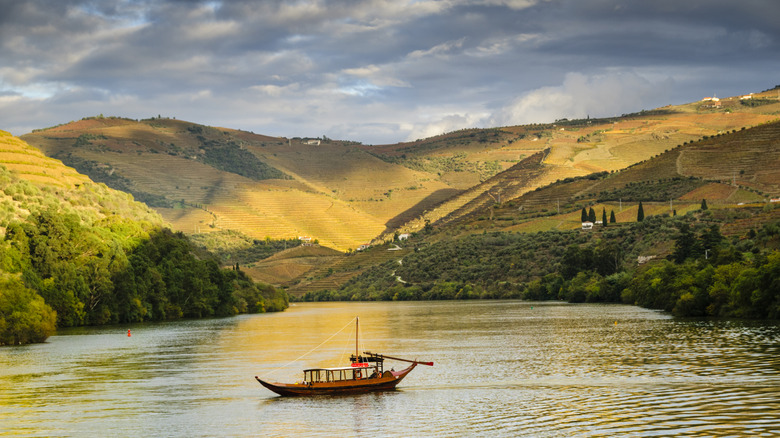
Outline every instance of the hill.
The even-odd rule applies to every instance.
[[[0,345],[43,342],[56,327],[228,315],[285,309],[286,294],[269,286],[256,284],[240,270],[222,270],[215,258],[198,250],[183,234],[170,231],[160,216],[146,205],[135,201],[131,195],[111,189],[44,155],[18,138],[0,131],[0,283]]]
[[[620,171],[595,173],[581,177],[569,177],[528,192],[515,189],[523,186],[525,178],[538,177],[542,152],[474,188],[471,202],[428,225],[410,244],[401,243],[405,251],[393,259],[393,263],[409,260],[406,256],[414,248],[420,250],[439,245],[457,246],[462,239],[477,239],[485,233],[535,234],[541,232],[570,232],[581,229],[581,209],[594,209],[600,221],[603,214],[615,213],[617,223],[607,228],[620,233],[630,223],[636,223],[638,202],[643,200],[646,216],[683,215],[700,211],[702,199],[706,199],[714,218],[723,224],[722,231],[727,237],[744,237],[748,231],[760,229],[765,224],[780,219],[780,209],[772,209],[768,199],[780,197],[780,122],[773,122],[746,129],[736,130],[685,143]],[[397,272],[406,279],[420,278],[414,271],[422,265],[410,262],[411,269],[401,269],[383,259],[370,264],[365,258],[362,270],[342,278],[341,284],[318,284],[332,296],[343,296],[335,292],[352,283],[344,292],[349,296],[356,290],[374,285],[374,290],[392,289],[399,284],[392,280]],[[672,253],[674,245],[669,243],[675,230],[667,227],[663,235],[648,234],[640,245],[636,243],[623,256],[626,261],[642,256],[662,259]],[[552,261],[561,251],[561,237],[545,237],[556,244],[538,246],[539,237],[528,241],[518,237],[522,255],[532,250],[540,260]],[[476,243],[470,243],[467,250],[453,249],[451,254],[434,262],[459,270],[478,270],[477,265],[462,266],[457,263],[470,253],[479,254],[473,247]],[[349,272],[334,264],[308,273],[311,278],[322,277],[328,269],[332,279]],[[543,266],[527,267],[524,274],[506,280],[513,282],[534,280],[534,272],[546,272]],[[303,289],[291,288],[292,294],[315,293],[317,288],[308,287]],[[372,250],[383,253],[388,246],[379,246]],[[381,287],[374,282],[377,275],[384,280]],[[381,274],[370,274],[378,269]]]
[[[128,191],[154,208],[178,230],[191,234],[236,230],[254,241],[289,240],[308,235],[323,245],[346,253],[364,244],[389,241],[396,232],[419,232],[428,224],[460,223],[462,218],[508,218],[494,207],[544,186],[601,172],[613,172],[693,141],[776,120],[780,106],[775,93],[753,94],[751,106],[738,97],[721,99],[717,108],[709,100],[603,119],[561,120],[549,124],[463,130],[413,142],[374,146],[328,139],[278,138],[224,128],[214,128],[171,119],[136,120],[96,117],[36,131],[22,138],[109,186]],[[571,196],[583,196],[592,189],[580,179],[578,185],[556,189],[568,191],[527,201],[520,208],[528,209],[534,201],[547,213],[565,206]],[[327,273],[309,265],[286,271],[275,284],[288,284],[293,271],[318,278]],[[249,270],[259,259],[242,261]],[[533,228],[550,226],[536,223],[519,225]],[[561,222],[570,228],[576,226],[576,220]]]
[[[623,203],[635,209],[624,216],[635,215],[636,202],[658,202],[666,212],[677,209],[682,213],[685,206],[696,206],[703,199],[716,206],[732,207],[756,202],[763,203],[780,195],[780,122],[772,122],[748,129],[735,130],[683,144],[615,173],[598,173],[585,177],[565,179],[510,200],[506,205],[493,206],[492,215],[503,220],[523,221],[528,218],[550,215],[560,220],[558,229],[579,228],[579,212],[581,208],[595,205],[600,208],[616,209],[619,215]],[[575,213],[566,216],[550,214],[562,210]],[[523,229],[528,224],[519,224],[508,229]]]
[[[734,130],[680,145],[619,172],[596,172],[584,177],[571,177],[515,197],[495,198],[463,214],[446,216],[399,244],[404,252],[394,259],[380,260],[338,285],[304,292],[303,300],[419,300],[496,298],[553,299],[574,302],[620,302],[667,311],[679,316],[719,316],[775,320],[780,314],[780,185],[780,120],[747,129]],[[583,223],[586,214],[604,222],[587,229]],[[386,250],[388,245],[373,247],[372,251]],[[334,278],[342,273],[335,269]]]
[[[33,212],[50,206],[65,207],[79,215],[81,220],[93,223],[118,215],[131,220],[148,223],[152,226],[160,227],[164,223],[161,217],[152,209],[141,203],[135,202],[129,194],[109,189],[104,185],[95,183],[88,177],[65,165],[61,161],[48,157],[36,148],[4,131],[0,131],[0,163],[3,173],[0,201],[2,212],[0,219],[0,231],[4,231],[6,226],[13,221],[23,221]]]
[[[207,232],[220,229],[238,230],[254,239],[284,239],[307,235],[318,239],[321,244],[345,251],[370,241],[388,227],[399,213],[441,201],[454,192],[452,188],[431,178],[428,174],[388,164],[346,142],[275,138],[222,128],[212,128],[170,119],[134,120],[97,117],[37,131],[22,138],[98,180],[118,189],[124,190],[157,209],[177,229],[190,233]],[[262,167],[262,173],[250,174],[238,164],[252,164],[248,168]]]
[[[486,205],[498,203],[499,194],[512,187],[500,196],[505,202],[522,194],[558,181],[581,177],[600,172],[613,172],[658,155],[684,144],[776,120],[780,111],[780,103],[774,90],[752,95],[750,100],[737,97],[720,99],[718,108],[713,108],[711,101],[705,101],[673,106],[605,119],[560,120],[553,124],[510,127],[491,130],[467,130],[417,142],[379,147],[376,152],[389,161],[415,168],[420,161],[433,163],[446,154],[477,160],[488,155],[505,158],[501,166],[509,165],[508,157],[517,157],[519,162],[485,182],[474,186],[401,226],[400,230],[408,232],[419,231],[425,223],[449,222],[478,210]],[[546,209],[559,206],[570,194],[548,192],[536,199],[548,199]],[[757,157],[742,153],[743,159],[749,162]],[[483,145],[481,152],[476,152],[475,142]],[[760,102],[760,105],[746,105],[745,102]]]

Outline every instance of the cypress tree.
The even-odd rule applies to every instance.
[[[608,221],[607,220],[607,216],[605,208],[603,208],[602,213],[602,222],[603,226],[607,226]]]
[[[586,222],[588,219],[588,214],[585,208],[585,207],[582,208],[581,217],[581,222]]]
[[[710,251],[713,255],[716,255],[719,247],[724,238],[720,231],[719,227],[716,225],[711,225],[707,230],[703,232],[700,238],[702,249],[706,249]]]
[[[708,208],[706,201],[706,199],[702,199],[701,205],[700,209],[703,210],[707,210]]]
[[[672,257],[675,262],[679,264],[684,262],[688,258],[698,253],[699,252],[698,243],[692,230],[687,223],[682,223],[679,228],[679,234],[676,238],[674,251]]]
[[[642,222],[643,221],[645,216],[644,214],[642,201],[640,201],[639,204],[637,216],[637,220],[638,222]]]
[[[595,210],[591,207],[590,207],[588,215],[588,220],[591,222],[595,223],[596,219],[596,215]]]
[[[610,222],[612,223],[616,223],[616,218],[614,212],[614,210],[611,210],[610,217]]]

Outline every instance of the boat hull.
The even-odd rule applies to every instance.
[[[300,383],[289,384],[281,383],[273,383],[267,382],[255,376],[256,380],[266,388],[282,396],[302,396],[325,395],[353,394],[394,390],[401,381],[417,364],[411,364],[413,365],[399,372],[387,371],[380,377],[354,380],[347,380],[331,382],[314,382],[306,384]]]

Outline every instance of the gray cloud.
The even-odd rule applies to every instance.
[[[668,99],[670,90],[674,84],[670,79],[653,83],[646,78],[632,72],[611,72],[604,75],[590,77],[576,73],[568,74],[561,86],[539,88],[520,97],[495,113],[487,123],[493,126],[501,126],[532,122],[537,123],[554,121],[556,117],[577,118],[584,118],[591,115],[599,117],[617,115],[636,111],[642,109],[642,104],[650,99]]]
[[[772,0],[657,0],[449,0],[445,1],[349,0],[254,1],[0,0],[0,127],[15,134],[100,113],[137,118],[161,114],[206,124],[240,128],[271,135],[325,135],[379,144],[468,127],[548,121],[563,117],[610,115],[692,100],[714,93],[722,96],[762,90],[778,83],[776,71],[780,71],[780,3]]]

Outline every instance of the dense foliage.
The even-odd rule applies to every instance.
[[[52,210],[46,210],[32,215],[26,222],[9,224],[0,253],[3,267],[12,273],[20,272],[26,287],[36,291],[56,311],[58,326],[68,326],[175,319],[187,317],[225,316],[245,312],[260,312],[268,310],[281,310],[287,305],[283,293],[270,288],[256,285],[241,271],[221,269],[215,258],[202,260],[195,256],[193,246],[182,234],[163,229],[146,230],[115,217],[96,226],[84,226],[75,214],[65,214]]]
[[[690,177],[672,177],[674,178],[661,179],[654,181],[648,181],[629,183],[622,188],[602,191],[597,194],[589,194],[596,197],[597,202],[611,201],[617,199],[621,199],[624,201],[656,201],[663,202],[672,199],[676,199],[706,184],[702,179]]]
[[[231,230],[222,230],[213,232],[192,235],[190,238],[196,246],[214,255],[224,264],[243,266],[269,257],[288,248],[299,246],[301,242],[298,238],[282,239],[272,239],[268,237],[262,240],[253,239],[237,231]]]
[[[553,299],[574,302],[621,302],[670,311],[679,316],[727,316],[753,318],[780,318],[780,252],[777,248],[780,237],[780,222],[766,224],[751,236],[727,240],[720,234],[720,222],[709,211],[678,217],[650,216],[640,222],[602,228],[600,233],[578,231],[523,234],[500,232],[471,235],[418,248],[401,261],[393,260],[367,271],[336,291],[321,291],[304,295],[305,300],[403,300],[496,298]],[[673,248],[668,257],[637,265],[638,255],[659,251],[670,244]]]
[[[756,107],[775,103],[778,102],[774,99],[760,98],[755,98],[748,99],[743,99],[739,101],[743,106],[752,107]]]
[[[441,175],[448,172],[469,172],[477,174],[484,180],[493,176],[503,170],[499,161],[469,161],[466,153],[458,153],[448,156],[407,157],[405,154],[399,157],[393,156],[387,156],[375,153],[374,155],[386,162],[401,165],[413,170],[434,173]]]
[[[204,152],[203,161],[216,169],[234,173],[254,180],[277,179],[290,179],[290,177],[277,169],[268,165],[260,160],[253,154],[232,141],[226,142],[220,142],[212,140],[206,140],[201,138]]]
[[[591,260],[595,251],[599,257],[597,263],[618,265],[647,249],[658,239],[671,239],[677,229],[670,226],[654,227],[651,220],[645,225],[605,227],[603,233],[579,232],[562,232],[516,233],[498,232],[468,235],[460,238],[443,240],[432,245],[422,245],[402,260],[402,264],[394,260],[369,270],[352,280],[338,291],[325,291],[312,295],[307,299],[381,299],[389,293],[384,290],[403,289],[398,298],[407,296],[411,299],[492,298],[520,298],[526,295],[531,284],[547,276],[569,270],[562,263],[570,258]],[[572,248],[582,248],[588,254],[572,256]],[[588,264],[571,268],[575,271],[586,268],[591,269],[594,265]],[[600,271],[608,275],[617,269],[602,267]],[[441,290],[444,284],[454,285],[455,289]],[[617,257],[619,262],[609,262]]]
[[[0,195],[7,197],[0,204],[0,224],[6,231],[0,244],[0,344],[14,344],[43,341],[56,327],[129,322],[168,320],[189,317],[223,316],[235,314],[282,310],[287,306],[286,293],[269,286],[256,284],[240,270],[223,270],[216,258],[198,255],[197,248],[183,235],[163,228],[158,216],[152,216],[144,206],[133,202],[130,197],[90,183],[75,189],[37,187],[0,167]]]
[[[42,342],[55,330],[56,313],[48,306],[44,302],[43,298],[30,289],[25,287],[19,279],[9,277],[0,279],[0,345],[14,345],[38,342]]]
[[[676,264],[666,260],[635,276],[628,287],[622,293],[623,301],[641,306],[667,310],[678,316],[728,316],[746,318],[759,318],[780,319],[780,252],[774,251],[748,261],[741,261],[720,265],[691,261],[681,264]]]

